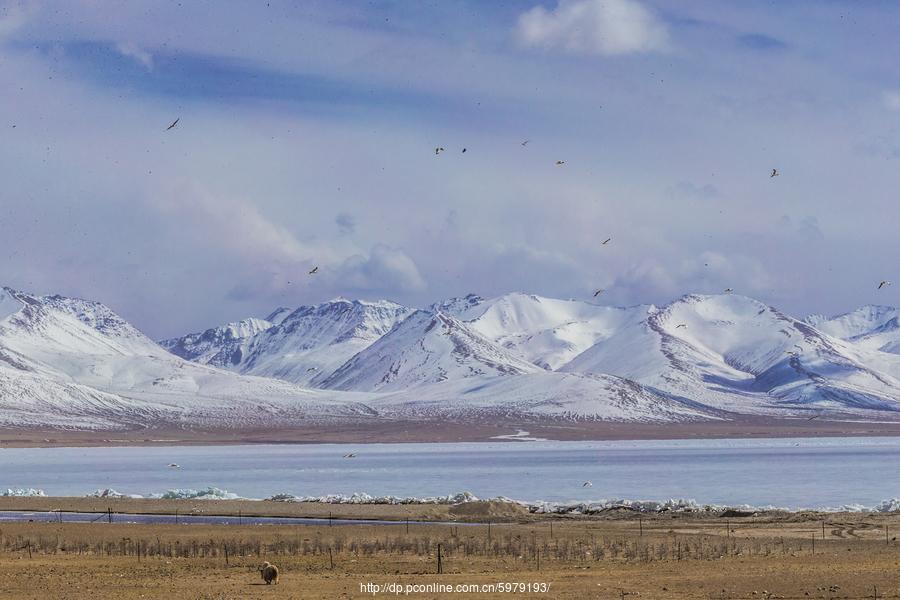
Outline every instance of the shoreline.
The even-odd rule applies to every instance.
[[[371,502],[276,501],[271,499],[139,498],[130,497],[2,496],[0,500],[0,523],[5,513],[69,513],[87,515],[105,515],[161,516],[281,519],[300,519],[399,522],[406,521],[427,523],[450,522],[528,522],[554,519],[601,520],[747,518],[762,519],[823,518],[834,519],[842,515],[887,517],[900,514],[900,504],[893,504],[889,511],[866,506],[856,511],[845,506],[833,508],[799,508],[755,507],[744,505],[707,505],[685,501],[671,503],[651,501],[611,501],[605,505],[598,501],[546,503],[548,510],[532,510],[544,503],[502,499],[483,499],[458,502],[407,502],[403,503]]]
[[[170,515],[232,518],[241,516],[247,518],[295,519],[381,521],[387,523],[414,522],[429,523],[452,522],[528,522],[552,519],[579,520],[657,520],[680,519],[685,520],[729,518],[776,519],[833,519],[842,515],[887,517],[900,514],[900,511],[866,511],[807,509],[792,510],[769,508],[759,509],[717,506],[708,510],[700,508],[683,510],[637,510],[623,505],[613,506],[587,514],[567,512],[530,512],[525,505],[515,501],[482,500],[457,503],[409,503],[403,504],[363,503],[289,502],[246,499],[166,499],[31,496],[27,497],[0,497],[0,513],[70,513],[100,515],[110,512],[114,515]]]
[[[20,429],[0,428],[0,448],[153,446],[271,445],[407,443],[496,442],[512,443],[527,441],[519,432],[527,432],[527,437],[550,441],[590,441],[801,438],[814,437],[857,437],[900,436],[900,422],[844,420],[775,419],[760,417],[728,421],[655,424],[640,423],[559,421],[459,422],[410,421],[385,423],[317,424],[303,427],[238,430],[176,428],[171,426],[123,431],[95,431],[48,429]]]

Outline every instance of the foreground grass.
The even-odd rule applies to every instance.
[[[900,598],[900,546],[885,535],[885,526],[900,533],[900,517],[847,514],[837,515],[787,515],[743,519],[661,516],[648,518],[567,519],[452,526],[429,524],[398,525],[290,526],[141,525],[122,523],[0,523],[0,598],[138,599],[338,598],[393,597],[397,594],[361,592],[363,585],[399,583],[402,598],[649,598],[653,599],[818,598],[875,598]],[[508,582],[549,583],[546,593],[403,593],[405,585],[444,584],[488,585]],[[279,586],[265,586],[255,570],[264,559],[278,565],[282,574]],[[436,574],[439,544],[443,574]]]

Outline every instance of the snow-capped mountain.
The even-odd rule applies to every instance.
[[[870,306],[838,317],[797,320],[756,300],[736,295],[686,296],[665,306],[610,307],[515,293],[488,300],[471,294],[417,310],[386,301],[337,300],[292,310],[281,307],[264,319],[252,318],[164,342],[165,350],[101,303],[56,296],[37,296],[0,287],[0,427],[44,427],[110,429],[163,426],[217,429],[303,426],[327,421],[360,424],[386,420],[501,419],[598,420],[656,422],[740,419],[744,414],[795,418],[804,415],[900,420],[900,355],[889,352],[897,324],[897,310]]]
[[[185,359],[204,364],[227,368],[241,364],[248,351],[248,346],[254,336],[275,326],[272,321],[254,318],[250,318],[209,329],[201,333],[191,334],[178,338],[163,340],[159,344],[170,352]]]
[[[364,301],[339,298],[319,305],[301,307],[286,316],[281,324],[254,338],[247,357],[239,367],[241,372],[255,375],[279,378],[300,384],[317,386],[353,356],[367,348],[387,333],[398,323],[404,320],[414,310],[389,301]]]
[[[164,347],[186,359],[230,369],[240,373],[276,378],[303,385],[315,384],[324,380],[353,356],[373,343],[414,310],[389,301],[365,301],[340,298],[314,306],[304,306],[294,310],[279,308],[265,320],[250,319],[159,343]]]
[[[345,418],[370,414],[370,409],[359,401],[362,395],[338,394],[306,389],[273,379],[245,377],[181,359],[169,353],[101,303],[55,296],[37,296],[3,288],[0,298],[0,424],[109,429],[164,423],[230,428],[306,422],[330,418]]]
[[[373,344],[353,357],[323,382],[323,387],[342,390],[397,391],[420,385],[451,380],[456,381],[473,377],[518,375],[539,372],[539,367],[507,351],[469,328],[459,320],[442,312],[416,311]]]
[[[556,370],[595,344],[605,339],[627,324],[645,318],[648,306],[625,308],[603,306],[575,300],[560,300],[520,293],[512,293],[486,301],[475,295],[442,303],[439,308],[465,322],[470,328],[528,361],[548,370]]]
[[[591,347],[563,367],[564,372],[614,374],[662,391],[735,413],[777,414],[781,409],[811,407],[834,410],[876,409],[900,412],[900,362],[895,356],[869,350],[827,335],[807,323],[788,316],[760,302],[737,295],[700,296],[690,295],[659,309],[650,309],[645,319],[630,322],[603,341]]]

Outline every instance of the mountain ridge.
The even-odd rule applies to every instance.
[[[617,307],[517,293],[486,299],[472,294],[416,310],[387,300],[369,301],[339,298],[316,305],[275,309],[266,319],[248,318],[157,344],[102,303],[56,295],[38,296],[2,287],[0,291],[0,427],[126,429],[162,423],[189,428],[299,427],[328,422],[355,423],[357,427],[401,420],[482,420],[505,419],[663,423],[724,421],[745,418],[800,419],[806,417],[900,421],[900,356],[874,347],[897,329],[892,307],[866,307],[834,317],[795,318],[757,300],[734,294],[686,295],[662,306]]]

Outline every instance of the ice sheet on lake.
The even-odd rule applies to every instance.
[[[43,497],[47,495],[43,490],[31,488],[19,488],[13,489],[9,488],[4,491],[0,491],[0,497]]]
[[[241,496],[216,487],[211,486],[203,490],[189,489],[175,489],[169,490],[161,494],[152,494],[149,498],[162,499],[197,499],[224,500],[243,499]]]
[[[139,499],[144,497],[136,494],[127,494],[121,493],[114,489],[110,488],[99,489],[87,495],[86,497],[101,498],[130,498]]]
[[[297,496],[290,494],[278,494],[266,499],[271,501],[288,502],[315,502],[331,504],[388,504],[392,505],[403,504],[456,504],[479,501],[477,497],[470,492],[466,491],[444,496],[420,497],[376,496],[365,493],[355,493],[350,495],[334,494],[319,496]],[[512,501],[507,499],[503,501]],[[493,500],[501,500],[497,498]]]

